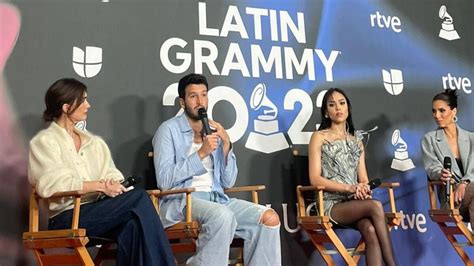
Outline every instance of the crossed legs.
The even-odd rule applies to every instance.
[[[343,202],[335,204],[331,211],[331,217],[340,224],[345,225],[355,225],[358,230],[360,231],[366,242],[366,265],[382,265],[382,258],[386,266],[387,265],[395,265],[391,242],[386,223],[382,204],[376,200],[350,200],[352,201]]]

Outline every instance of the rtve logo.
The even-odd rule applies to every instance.
[[[403,90],[403,76],[402,71],[397,69],[393,69],[387,70],[383,69],[382,72],[384,86],[387,92],[391,94],[392,95],[399,95]]]
[[[90,46],[86,46],[85,51],[77,47],[73,47],[72,63],[75,71],[79,76],[86,78],[91,78],[95,76],[100,72],[102,65],[102,48]]]
[[[444,90],[448,88],[452,89],[456,89],[460,90],[462,89],[465,93],[470,94],[472,91],[472,89],[468,89],[471,87],[471,82],[469,78],[465,77],[457,77],[453,76],[452,77],[450,73],[447,73],[447,76],[442,76],[442,81]]]
[[[372,27],[378,26],[380,28],[391,28],[394,32],[399,33],[402,31],[401,26],[401,19],[396,16],[387,16],[383,15],[378,11],[374,14],[370,14],[370,23]]]
[[[395,226],[394,229],[397,230],[400,228],[403,230],[415,230],[419,232],[419,233],[423,233],[427,232],[426,222],[426,218],[423,213],[408,213],[406,214],[402,212],[404,211],[400,211],[402,217],[400,225],[400,226],[401,227]]]

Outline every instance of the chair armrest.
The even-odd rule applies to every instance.
[[[298,216],[301,217],[305,217],[306,215],[305,208],[306,210],[306,208],[303,196],[303,192],[310,191],[316,191],[318,194],[318,211],[320,216],[324,216],[324,210],[323,205],[324,207],[323,196],[323,192],[325,188],[324,186],[297,186],[297,192],[298,212]]]
[[[47,198],[42,198],[43,199],[51,199],[63,197],[80,197],[89,194],[96,193],[98,192],[92,192],[86,193],[82,191],[76,190],[72,191],[68,191],[58,192],[55,193],[51,196]],[[38,198],[41,198],[40,196],[36,194]]]
[[[184,188],[182,189],[177,189],[165,190],[161,190],[161,192],[156,196],[160,197],[170,195],[186,193],[186,194],[191,193],[195,191],[195,188]]]
[[[227,193],[243,192],[258,191],[264,190],[266,189],[265,185],[255,185],[253,186],[244,186],[236,187],[225,189],[223,190]]]
[[[80,208],[81,202],[81,197],[88,194],[93,193],[97,193],[95,192],[86,193],[78,190],[70,191],[63,191],[54,193],[51,197],[44,198],[37,194],[34,187],[30,197],[30,203],[29,210],[30,214],[29,229],[30,232],[38,232],[39,228],[39,200],[46,199],[52,199],[64,197],[74,197],[73,202],[74,207],[73,210],[73,214],[71,226],[71,229],[78,229],[79,223]]]
[[[161,192],[161,190],[156,189],[154,190],[148,190],[146,191],[149,196],[158,196]]]
[[[435,181],[428,180],[428,187],[427,185],[429,195],[430,205],[431,210],[437,210],[441,209],[437,206],[437,201],[436,197],[435,188],[437,186],[445,186],[445,184],[440,180],[433,180]],[[454,204],[454,198],[453,187],[451,184],[450,188],[450,192],[449,205],[450,210],[454,210],[455,209]]]
[[[399,187],[400,185],[400,183],[398,182],[383,182],[385,183],[380,183],[382,184],[378,187],[383,188],[390,188]]]
[[[184,189],[180,189],[162,190],[164,191],[156,190],[148,190],[147,193],[148,193],[157,212],[158,214],[159,212],[159,198],[165,196],[170,195],[181,194],[185,193],[186,199],[186,211],[185,218],[188,223],[192,221],[192,208],[191,193],[195,191],[195,188],[182,188]]]
[[[229,193],[246,192],[251,192],[252,200],[253,203],[258,204],[259,204],[258,191],[265,190],[265,185],[256,185],[254,186],[245,186],[229,188],[224,190],[225,193]]]
[[[395,214],[397,213],[396,207],[394,194],[393,189],[400,186],[400,183],[398,182],[384,182],[378,187],[382,188],[386,188],[388,190],[390,206],[390,213]]]
[[[299,189],[301,191],[312,191],[323,190],[326,188],[323,186],[298,186],[297,189]]]

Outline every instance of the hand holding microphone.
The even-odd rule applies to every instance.
[[[449,203],[449,199],[451,192],[451,184],[452,180],[451,178],[452,174],[451,171],[452,167],[451,158],[449,157],[444,157],[443,166],[444,170],[443,168],[441,175],[441,180],[446,183],[446,193],[448,201]]]
[[[202,122],[203,126],[203,135],[211,135],[213,132],[210,127],[206,109],[204,107],[200,107],[202,108],[198,109],[198,114],[199,118]]]
[[[367,184],[360,184],[362,183],[357,184],[355,188],[355,192],[349,196],[349,199],[370,199],[371,197],[371,191],[376,188],[380,186],[382,182],[379,178],[377,178],[372,180]]]
[[[198,151],[198,154],[201,159],[211,154],[218,146],[218,140],[219,138],[217,134],[214,134],[214,132],[210,127],[209,122],[205,108],[200,108],[198,111],[199,117],[202,122],[203,126],[202,134],[203,136],[203,143],[201,147]]]
[[[113,180],[106,180],[105,183],[105,190],[104,190],[102,195],[100,195],[98,199],[100,200],[104,199],[108,197],[115,197],[125,192],[132,190],[134,185],[141,182],[141,177],[129,177],[120,183],[119,183]]]

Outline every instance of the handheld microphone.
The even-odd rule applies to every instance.
[[[372,180],[368,183],[369,185],[371,190],[372,190],[379,187],[381,184],[382,183],[380,179],[378,178]]]
[[[121,182],[121,185],[125,187],[126,188],[131,188],[126,190],[128,191],[131,190],[135,184],[137,184],[141,182],[142,178],[140,177],[135,177],[131,176]],[[108,197],[106,194],[101,194],[98,199],[100,200],[104,199]]]
[[[452,166],[451,158],[449,157],[444,157],[443,166],[443,168],[449,170],[447,171],[451,172]],[[451,186],[451,181],[449,178],[446,184],[446,193],[448,200],[449,201]]]
[[[199,117],[202,122],[203,126],[203,130],[206,136],[212,134],[212,131],[209,125],[208,116],[207,118],[207,113],[206,109],[202,107],[203,108],[198,109],[198,113]]]
[[[125,180],[121,182],[121,185],[125,187],[126,188],[133,186],[136,184],[140,183],[142,179],[141,177],[136,177],[130,176],[132,177],[129,177]]]

